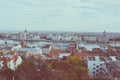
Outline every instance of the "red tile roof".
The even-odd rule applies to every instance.
[[[49,48],[50,46],[51,45],[46,45],[41,48]]]
[[[51,57],[57,55],[61,53],[65,53],[66,51],[65,50],[53,49],[49,52],[51,53],[47,55]]]
[[[72,54],[75,56],[85,57],[96,56],[108,56],[110,54],[102,53],[97,53],[85,52],[76,52]]]

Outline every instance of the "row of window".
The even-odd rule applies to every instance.
[[[95,66],[97,64],[92,64]],[[102,66],[102,64],[99,65]],[[98,64],[97,66],[99,66]]]

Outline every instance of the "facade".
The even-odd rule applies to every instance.
[[[77,46],[78,45],[74,43],[70,43],[68,47],[68,51],[71,52],[76,52]]]
[[[61,40],[62,38],[62,36],[58,35],[57,36],[53,36],[51,37],[53,41],[54,40]]]
[[[42,47],[42,53],[45,54],[49,54],[52,48],[51,45],[46,45]]]
[[[92,36],[92,37],[87,36],[89,37],[85,36],[83,38],[84,41],[88,41],[93,42],[97,41],[97,37],[95,36],[96,37]]]
[[[112,64],[113,69],[112,67],[111,69],[110,63],[112,63],[118,61],[120,63],[116,58],[116,56],[105,56],[107,57],[103,56],[105,57],[101,56],[94,56],[92,57],[88,57],[87,56],[86,61],[88,67],[88,71],[89,69],[88,73],[91,79],[101,79],[99,78],[106,80],[116,80],[120,79],[120,77],[117,75],[120,74],[119,70],[120,68],[120,64],[116,64],[119,66],[117,68],[115,64]],[[118,69],[115,69],[116,68]]]
[[[65,36],[61,38],[63,39],[61,40],[66,41],[70,41],[74,38],[71,36]]]
[[[82,37],[74,36],[71,38],[75,41],[82,41]]]
[[[108,43],[109,39],[108,41],[108,34],[104,31],[100,37],[99,36],[97,41],[99,42],[106,43],[104,44]]]
[[[87,57],[86,61],[87,59],[88,71],[89,69],[88,73],[91,78],[93,78],[100,75],[100,73],[99,73],[101,68],[105,65],[105,61],[102,60],[102,58],[101,60],[99,56],[95,56],[91,57]]]
[[[38,54],[42,54],[42,49],[37,47],[38,48],[20,48],[13,51],[19,52],[18,51],[29,53],[32,53],[34,55]]]
[[[16,45],[18,46],[13,46],[11,50],[14,50],[22,48],[22,46],[20,45]]]
[[[79,52],[84,51],[91,51],[95,48],[100,48],[101,50],[101,47],[99,45],[95,44],[77,44],[77,49]]]

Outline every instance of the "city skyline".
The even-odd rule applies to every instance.
[[[54,0],[49,1],[45,0],[46,1],[38,0],[13,0],[15,1],[3,0],[5,1],[1,1],[0,6],[1,13],[0,14],[0,27],[1,27],[0,31],[22,31],[26,29],[30,31],[74,31],[79,32],[77,31],[88,32],[102,32],[105,30],[108,32],[119,32],[119,28],[120,22],[119,24],[120,18],[119,20],[120,14],[120,10],[119,12],[120,5],[120,1],[118,0],[76,0],[71,0],[67,1],[61,0],[60,1]]]

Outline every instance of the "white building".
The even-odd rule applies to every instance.
[[[65,36],[61,38],[63,39],[61,40],[67,41],[71,41],[73,39],[72,36]]]
[[[96,57],[87,57],[87,61],[88,69],[89,70],[88,73],[91,78],[95,78],[93,77],[98,76],[101,74],[99,74],[100,70],[104,64],[106,62],[102,60],[101,60],[99,56],[94,56]]]
[[[53,36],[51,37],[53,41],[54,40],[61,40],[62,38],[63,37],[59,35],[57,36]]]
[[[37,34],[33,35],[30,37],[34,40],[39,40],[40,38],[41,37]]]
[[[100,37],[98,37],[98,40],[99,42],[108,43],[108,34],[104,31]]]
[[[71,53],[61,53],[57,55],[58,60],[59,59],[63,59],[61,58],[67,57],[71,55]]]
[[[73,35],[73,40],[76,41],[82,41],[82,37],[74,36]]]
[[[24,39],[27,39],[27,30],[25,30],[23,36],[24,34]]]
[[[51,45],[46,45],[42,47],[42,53],[45,54],[49,54],[52,48]]]
[[[13,46],[11,50],[14,50],[22,48],[22,46],[20,45],[16,45],[18,46]]]
[[[2,63],[4,63],[4,59],[8,60],[7,61],[7,64],[8,68],[12,69],[10,70],[15,70],[22,62],[22,58],[20,56],[16,55],[5,55],[3,59],[3,57],[0,57],[0,69],[3,68],[4,64]]]
[[[57,49],[64,50],[68,49],[69,44],[67,43],[62,44],[64,43],[54,43],[53,45],[52,43],[52,48]]]
[[[11,60],[7,62],[8,69],[9,67],[11,70],[15,70],[22,62],[22,58],[19,56],[13,56]]]
[[[94,38],[94,36],[88,37],[86,36],[82,38],[84,39],[82,40],[86,41],[90,41],[95,42],[97,39],[96,35]]]
[[[93,57],[88,57],[86,58],[86,62],[88,67],[88,71],[89,69],[88,73],[91,79],[92,78],[93,79],[97,77],[103,76],[105,78],[106,77],[107,78],[111,77],[110,76],[110,72],[109,74],[106,64],[107,66],[107,63],[114,61],[117,61],[116,56],[105,57],[95,56]],[[109,76],[110,77],[108,77],[108,76]]]
[[[42,54],[42,49],[38,47],[36,48],[21,48],[14,50],[17,51],[22,51],[27,53],[38,54]]]
[[[83,51],[78,48],[84,47],[86,51],[92,51],[93,48],[101,48],[99,45],[95,44],[77,44],[77,49],[79,52]]]

